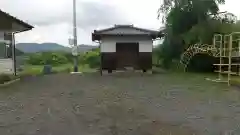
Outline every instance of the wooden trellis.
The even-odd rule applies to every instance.
[[[191,46],[183,53],[183,55],[181,57],[181,63],[185,66],[184,69],[186,70],[189,63],[193,56],[197,55],[195,54],[204,53],[211,55],[209,56],[214,56],[216,53],[214,46],[206,44],[196,44]]]
[[[190,46],[184,53],[181,58],[181,63],[185,65],[185,70],[186,68],[193,56],[199,53],[206,53],[216,58],[219,62],[213,65],[216,66],[218,70],[214,71],[218,73],[218,79],[213,80],[209,79],[207,79],[212,81],[219,82],[225,82],[229,84],[227,85],[231,85],[232,76],[240,76],[240,32],[235,32],[227,35],[215,34],[213,38],[213,45],[206,45],[198,44]],[[223,75],[227,75],[227,79],[224,78]]]
[[[219,73],[219,78],[216,80],[214,81],[221,82],[227,82],[229,86],[230,84],[231,86],[231,79],[232,75],[239,76],[240,76],[240,36],[240,32],[235,32],[228,35],[223,35],[225,36],[219,35],[220,34],[214,36],[214,47],[219,48],[219,55],[216,55],[216,56],[219,60],[219,64],[213,64],[219,68],[217,69],[219,70],[215,71]],[[227,75],[227,79],[225,79],[223,78],[223,74],[225,74]]]

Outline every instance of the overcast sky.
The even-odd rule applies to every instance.
[[[92,44],[91,37],[91,33],[95,29],[110,27],[116,24],[134,24],[135,26],[152,29],[158,29],[162,26],[161,21],[157,19],[157,11],[160,5],[162,0],[77,0],[77,14],[78,36],[78,44]],[[17,42],[35,42],[39,43],[48,42],[53,42],[58,43],[64,45],[68,45],[68,39],[72,34],[72,0],[0,0],[0,9],[12,15],[29,23],[35,27],[32,31],[26,32],[20,34],[16,37]],[[220,7],[222,11],[228,11],[233,13],[239,17],[240,16],[240,12],[239,8],[240,2],[239,0],[226,0],[226,4]]]

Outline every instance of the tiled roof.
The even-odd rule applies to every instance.
[[[116,36],[114,35],[121,36],[133,36],[137,35],[150,36],[154,39],[159,37],[163,37],[164,36],[163,31],[165,30],[161,29],[157,31],[156,30],[152,30],[141,28],[136,27],[132,25],[114,25],[116,26],[105,29],[99,30],[94,30],[94,32],[92,34],[92,40],[94,41],[101,40],[102,35],[103,36],[110,35]]]
[[[103,34],[107,32],[112,31],[116,29],[122,28],[125,29],[130,29],[140,31],[138,32],[144,33],[155,34],[159,32],[159,31],[152,30],[148,29],[138,28],[139,27],[134,27],[134,25],[114,25],[116,26],[105,29],[99,30],[94,30],[94,33],[97,34]],[[121,31],[120,33],[114,33],[117,34],[129,34],[125,31]]]
[[[13,16],[12,16],[9,14],[5,12],[0,9],[0,14],[4,15],[5,17],[10,19],[20,24],[20,25],[24,25],[22,26],[26,27],[27,30],[31,30],[30,29],[34,28],[34,27],[27,23]]]

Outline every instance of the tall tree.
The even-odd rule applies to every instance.
[[[225,0],[163,0],[163,4],[161,6],[159,10],[159,17],[161,16],[165,25],[166,30],[165,33],[165,39],[163,43],[162,50],[163,55],[165,59],[165,64],[167,64],[174,58],[179,58],[179,57],[184,50],[186,41],[183,39],[185,39],[183,35],[191,30],[194,26],[202,23],[205,22],[211,18],[211,17],[216,15],[219,11],[218,5],[220,4],[224,4]]]

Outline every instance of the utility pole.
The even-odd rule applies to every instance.
[[[73,0],[73,39],[74,49],[77,49],[78,52],[77,45],[78,47],[77,43],[78,45],[77,40],[77,27],[76,12],[76,0]],[[74,59],[74,72],[78,72],[78,54],[74,55],[76,56],[73,55]]]

